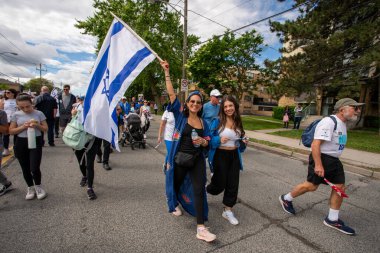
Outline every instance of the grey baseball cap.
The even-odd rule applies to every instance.
[[[361,106],[365,104],[363,103],[359,103],[354,100],[355,99],[348,98],[344,98],[339,100],[338,100],[334,106],[334,110],[337,110],[344,106]]]

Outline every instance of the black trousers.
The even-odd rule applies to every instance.
[[[203,214],[204,208],[204,198],[205,190],[206,176],[205,159],[201,156],[197,156],[194,167],[188,168],[181,167],[176,164],[174,171],[174,185],[176,193],[178,193],[181,185],[182,184],[187,173],[189,173],[193,188],[194,198],[194,203],[196,211],[197,224],[204,224],[204,218]]]
[[[16,138],[16,142],[14,148],[15,156],[18,160],[22,169],[23,175],[28,187],[35,185],[41,185],[41,174],[40,167],[42,155],[42,136],[38,136],[36,139],[37,148],[33,149],[28,149],[28,138],[18,137]]]
[[[302,117],[295,116],[294,119],[294,125],[293,129],[299,129],[302,118]]]
[[[109,142],[105,140],[101,140],[102,142],[99,146],[97,153],[98,156],[102,158],[103,164],[108,164],[109,160],[109,158],[111,150],[111,146]],[[104,152],[102,152],[102,144],[103,143],[103,146]]]
[[[54,133],[55,123],[55,119],[46,119],[46,121],[48,126],[48,130],[47,134],[48,136],[48,143],[49,145],[54,144]],[[45,144],[44,133],[42,133],[43,139],[43,145]]]
[[[237,150],[227,150],[217,149],[214,157],[213,162],[214,173],[211,179],[211,183],[207,187],[207,192],[213,195],[217,195],[224,191],[223,204],[228,207],[232,207],[236,204],[238,193],[239,184],[240,164],[239,156]]]
[[[89,150],[88,150],[86,155],[87,159],[83,158],[83,161],[82,158],[85,152],[85,149],[79,150],[75,150],[75,154],[77,158],[79,164],[80,170],[83,176],[83,177],[87,177],[87,183],[89,188],[93,188],[94,174],[94,162],[96,154],[98,149],[101,144],[101,139],[97,138],[95,138],[95,140],[93,144]],[[87,146],[86,147],[90,144],[89,143],[85,145]]]
[[[54,124],[54,131],[56,136],[60,135],[59,134],[59,123],[60,117],[55,117]]]

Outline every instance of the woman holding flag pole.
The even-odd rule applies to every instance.
[[[165,73],[166,88],[170,98],[170,103],[168,106],[168,111],[173,112],[175,119],[175,126],[171,151],[168,155],[168,160],[165,167],[166,181],[166,191],[169,209],[169,212],[176,216],[180,216],[182,213],[178,206],[180,202],[186,211],[197,218],[197,230],[196,237],[201,240],[208,242],[214,241],[217,237],[204,226],[204,221],[207,220],[208,208],[205,188],[206,178],[206,162],[203,152],[208,146],[210,138],[209,135],[209,128],[201,117],[202,113],[202,97],[199,91],[193,91],[188,97],[182,111],[180,111],[181,104],[176,97],[170,78],[169,71],[169,64],[165,61],[160,61],[162,67]]]

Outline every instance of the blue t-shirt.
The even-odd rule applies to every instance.
[[[211,125],[211,121],[215,118],[217,118],[219,113],[220,108],[220,104],[214,105],[210,102],[209,102],[203,105],[203,111],[202,118],[206,121],[209,126]]]

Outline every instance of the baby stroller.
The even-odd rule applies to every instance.
[[[121,144],[124,148],[125,145],[128,140],[130,146],[131,146],[132,150],[134,150],[136,145],[143,148],[144,150],[146,147],[146,141],[145,132],[143,127],[141,127],[141,120],[139,115],[135,113],[129,113],[124,119],[124,124],[125,130],[122,134]]]

